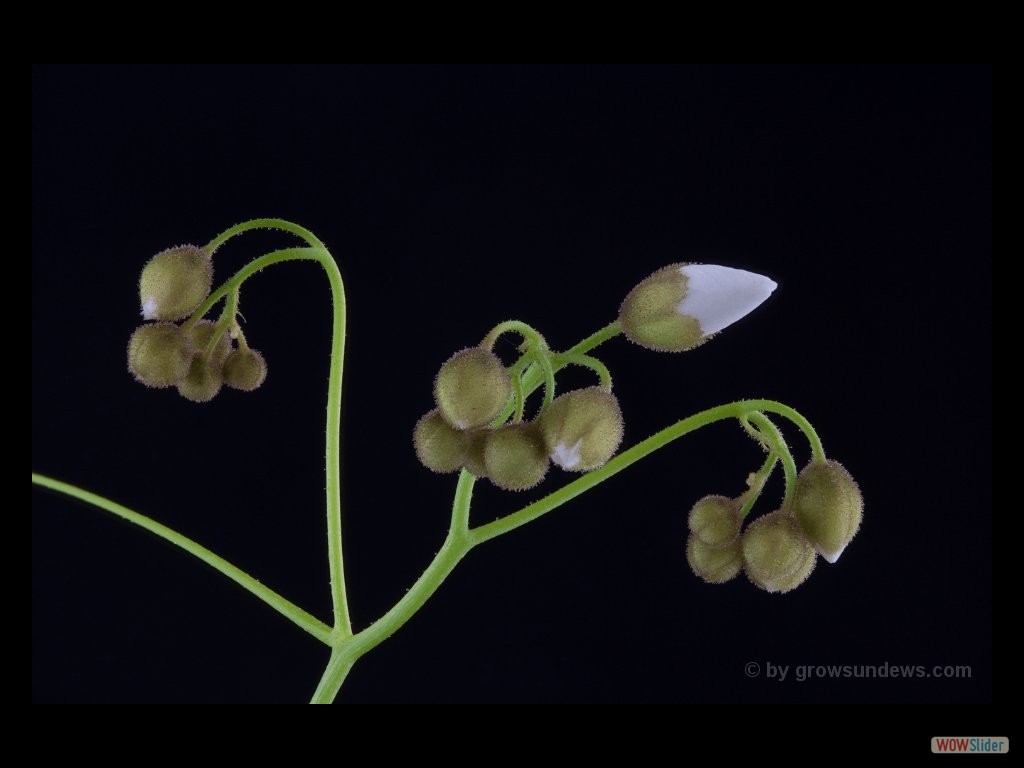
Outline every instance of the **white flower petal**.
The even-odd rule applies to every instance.
[[[142,317],[147,320],[154,319],[157,317],[157,302],[151,297],[147,297],[142,306]]]
[[[551,461],[563,469],[571,470],[580,464],[581,460],[580,451],[583,441],[581,437],[572,447],[567,447],[562,443],[558,443],[550,455]]]
[[[678,269],[688,280],[686,295],[676,308],[679,313],[696,319],[705,335],[716,333],[745,316],[768,298],[778,285],[769,278],[749,271],[716,265],[692,264]]]
[[[831,564],[836,563],[839,558],[845,550],[846,544],[838,550],[839,551],[826,553],[826,552],[819,550],[819,551],[823,558],[827,560]]]

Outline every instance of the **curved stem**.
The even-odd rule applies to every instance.
[[[774,452],[769,452],[768,456],[760,469],[754,474],[754,478],[747,492],[743,495],[744,501],[739,511],[739,520],[744,520],[749,514],[762,492],[767,480],[779,459],[778,455]]]
[[[785,493],[782,508],[788,507],[794,493],[797,473],[793,456],[781,433],[772,421],[759,411],[749,413],[746,417],[758,430],[770,446],[770,451],[778,455],[783,467],[785,482]]]
[[[235,582],[320,641],[330,645],[331,639],[331,628],[236,566],[189,538],[148,517],[101,496],[64,482],[33,472],[32,483],[67,495],[111,513],[154,534],[194,556]]]
[[[559,367],[563,367],[569,365],[576,365],[590,369],[598,375],[600,387],[607,392],[611,392],[612,388],[612,380],[610,372],[606,366],[599,360],[587,354],[579,354],[565,353],[557,356]]]
[[[326,503],[329,569],[335,629],[344,636],[352,635],[351,621],[347,601],[341,536],[340,501],[340,413],[346,322],[346,307],[344,285],[336,262],[325,248],[319,247],[296,247],[277,250],[254,260],[243,267],[211,294],[196,311],[192,317],[202,317],[223,297],[237,290],[245,280],[266,267],[287,261],[302,260],[318,261],[327,273],[334,304],[331,355],[328,385],[326,428]],[[265,226],[270,220],[255,220]],[[232,230],[242,231],[240,224]]]
[[[587,491],[655,451],[675,440],[697,429],[722,420],[747,416],[757,411],[765,411],[779,414],[799,424],[798,419],[807,422],[800,414],[783,404],[768,400],[745,400],[709,409],[684,419],[654,435],[613,458],[602,467],[586,474],[556,491],[518,511],[487,524],[471,529],[469,534],[471,542],[475,545],[509,532],[536,519]]]
[[[211,254],[231,238],[242,233],[258,229],[274,229],[290,233],[305,241],[312,246],[326,249],[324,243],[311,232],[305,228],[286,220],[275,218],[259,218],[246,221],[229,228],[210,241],[205,248]]]
[[[262,228],[278,229],[296,235],[310,244],[310,248],[292,248],[275,251],[249,263],[211,294],[195,312],[192,318],[204,316],[222,296],[235,292],[248,277],[266,266],[288,260],[306,259],[318,261],[327,273],[333,300],[332,342],[328,386],[326,425],[326,507],[329,569],[335,629],[343,636],[350,636],[352,632],[344,572],[341,526],[340,481],[340,412],[346,324],[346,303],[344,285],[337,264],[323,243],[307,229],[282,219],[253,219],[230,228],[212,240],[207,246],[211,253],[232,237],[246,231]]]
[[[527,323],[516,320],[510,320],[497,324],[485,337],[479,345],[485,349],[492,350],[498,338],[503,334],[509,332],[517,333],[526,341],[529,347],[534,348],[541,347],[546,348],[546,343],[540,333]]]
[[[565,352],[555,355],[551,365],[554,374],[567,364],[558,361],[562,358],[583,354],[618,335],[622,332],[617,322],[613,322],[584,339]],[[535,363],[527,366],[523,374],[523,386],[524,394],[527,398],[545,381],[546,373]],[[492,422],[492,426],[498,426],[504,423],[514,411],[515,403],[511,398],[509,403],[496,419]],[[518,366],[527,364],[528,356],[525,356],[509,370],[514,370]]]
[[[543,375],[544,397],[542,409],[548,405],[553,401],[556,389],[554,369],[551,360],[550,352],[545,348],[534,348],[532,351],[532,357],[536,363],[540,368]]]

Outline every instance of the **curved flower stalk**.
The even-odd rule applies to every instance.
[[[625,298],[617,319],[565,351],[552,350],[538,330],[517,319],[499,323],[478,344],[454,353],[441,367],[434,381],[432,407],[413,428],[413,448],[422,465],[434,473],[458,473],[448,532],[438,552],[414,585],[379,619],[360,629],[352,626],[345,582],[340,509],[340,405],[346,318],[345,290],[337,265],[324,244],[307,229],[280,219],[256,219],[230,228],[203,247],[182,246],[161,252],[146,264],[140,282],[140,312],[146,321],[128,341],[128,368],[138,381],[150,387],[171,388],[193,402],[209,402],[226,386],[244,393],[265,385],[268,367],[261,353],[250,347],[239,321],[240,287],[264,268],[292,261],[314,261],[325,270],[333,293],[334,311],[325,429],[326,531],[333,618],[325,623],[190,538],[101,496],[33,471],[32,483],[74,497],[129,521],[180,547],[228,577],[329,648],[330,655],[311,702],[333,702],[353,664],[403,626],[427,601],[461,560],[474,549],[541,517],[685,435],[713,423],[732,419],[767,452],[763,466],[748,476],[746,489],[738,494],[705,496],[690,510],[685,558],[698,577],[711,584],[724,583],[745,571],[753,584],[769,592],[785,592],[801,584],[811,573],[818,553],[833,563],[859,529],[864,505],[855,482],[842,466],[827,458],[811,423],[791,407],[769,400],[746,400],[711,408],[683,419],[620,453],[623,425],[629,414],[613,393],[611,373],[592,351],[620,334],[651,350],[678,352],[698,346],[755,309],[774,291],[775,283],[762,275],[717,265],[673,264],[644,279]],[[576,478],[497,521],[473,526],[469,517],[475,483],[482,479],[505,491],[528,492],[547,475],[552,465]],[[300,238],[304,245],[273,251],[252,261],[212,290],[213,260],[219,247],[231,238],[260,227],[280,230]],[[769,477],[780,467],[785,480],[784,499],[775,511],[747,523]],[[774,419],[790,422],[810,444],[811,463],[798,475],[794,458]],[[584,366],[598,378],[594,386],[558,393],[557,377],[568,366]],[[495,342],[508,332],[521,337],[520,357],[506,365],[494,352]],[[528,399],[542,389],[532,409]]]

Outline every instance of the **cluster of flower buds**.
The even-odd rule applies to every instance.
[[[211,253],[195,246],[187,245],[168,249],[154,256],[144,267],[139,284],[142,318],[152,321],[137,328],[130,338],[128,349],[128,368],[139,382],[154,388],[176,387],[181,396],[195,402],[206,402],[216,396],[224,384],[239,390],[250,391],[260,387],[266,376],[266,364],[261,354],[247,345],[242,338],[237,348],[230,332],[235,323],[218,324],[207,320],[186,320],[209,295],[212,283]]]
[[[709,583],[721,583],[736,577],[742,569],[753,584],[769,592],[786,592],[802,584],[811,574],[818,554],[833,564],[859,530],[863,511],[863,500],[856,482],[842,465],[832,460],[811,462],[798,476],[791,504],[754,520],[741,532],[740,506],[743,500],[709,495],[697,502],[690,511],[687,559],[695,574]]]
[[[622,414],[615,396],[603,387],[592,387],[568,392],[554,398],[533,421],[516,421],[494,426],[495,421],[512,400],[514,389],[510,372],[493,352],[483,347],[473,347],[458,352],[441,366],[434,383],[435,409],[423,416],[414,428],[413,442],[417,457],[424,466],[435,472],[447,473],[465,469],[479,478],[487,478],[500,489],[517,491],[531,488],[542,482],[552,462],[566,471],[585,472],[601,466],[612,457],[620,444],[623,430]]]

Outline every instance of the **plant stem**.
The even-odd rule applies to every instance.
[[[332,294],[333,306],[332,334],[325,432],[326,518],[329,574],[335,630],[342,638],[352,634],[344,571],[341,518],[340,447],[340,413],[346,330],[346,301],[343,281],[336,262],[322,242],[306,229],[281,219],[255,219],[230,228],[213,239],[206,247],[212,252],[233,236],[253,229],[268,228],[286,231],[307,241],[311,247],[284,249],[270,253],[249,263],[211,294],[192,317],[203,317],[223,295],[233,295],[247,278],[267,266],[289,260],[314,260],[321,264],[327,274]]]
[[[441,548],[416,582],[394,606],[375,622],[353,636],[338,641],[333,648],[331,656],[310,703],[329,703],[333,701],[353,664],[362,656],[385,640],[406,623],[423,606],[472,547],[468,534],[469,511],[475,479],[468,471],[461,471],[457,485],[448,534]]]
[[[470,540],[475,545],[509,532],[538,518],[613,476],[643,458],[673,441],[700,428],[725,419],[740,418],[757,411],[773,412],[783,416],[800,426],[800,422],[806,424],[806,420],[794,410],[780,403],[761,399],[741,401],[712,408],[686,418],[659,432],[613,458],[601,468],[588,473],[545,497],[517,511],[490,523],[470,530]]]
[[[329,645],[331,641],[331,628],[319,620],[242,570],[191,539],[141,514],[108,499],[68,483],[33,472],[32,483],[67,495],[102,509],[146,530],[191,554],[235,582],[320,641]]]

